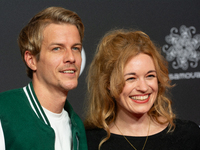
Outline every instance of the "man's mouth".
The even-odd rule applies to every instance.
[[[146,95],[142,96],[135,96],[129,97],[134,100],[143,101],[147,99],[149,99],[147,98],[151,95]]]
[[[67,73],[72,74],[76,72],[73,70],[66,70],[64,71],[60,71],[63,73]]]

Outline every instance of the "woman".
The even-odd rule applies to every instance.
[[[88,106],[85,123],[89,150],[125,150],[130,149],[141,150],[181,150],[186,149],[195,150],[200,149],[200,130],[196,124],[190,121],[185,121],[178,119],[176,119],[171,106],[171,101],[166,95],[166,91],[171,87],[168,75],[167,63],[149,37],[144,33],[140,31],[121,30],[109,31],[100,42],[97,48],[96,54],[89,69],[88,80],[88,96],[89,101],[87,105]]]

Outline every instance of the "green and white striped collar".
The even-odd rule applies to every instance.
[[[31,81],[28,85],[23,88],[24,91],[31,106],[33,110],[39,119],[40,119],[46,124],[50,126],[51,126],[49,121],[39,101],[38,100],[33,88],[32,82]]]

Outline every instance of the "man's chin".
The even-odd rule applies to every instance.
[[[75,89],[77,87],[78,83],[77,82],[75,83],[64,83],[63,88],[68,91]]]

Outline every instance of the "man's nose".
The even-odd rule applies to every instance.
[[[64,60],[65,64],[66,62],[73,63],[75,62],[75,59],[73,51],[70,49],[69,49],[65,51],[64,56]]]

